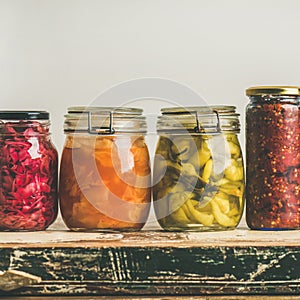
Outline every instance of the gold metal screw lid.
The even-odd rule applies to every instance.
[[[246,95],[248,96],[252,96],[271,95],[286,95],[295,96],[300,95],[300,87],[294,86],[257,86],[255,87],[251,87],[247,89],[246,90]]]

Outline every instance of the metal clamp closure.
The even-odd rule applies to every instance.
[[[204,133],[206,132],[204,127],[200,124],[198,116],[199,116],[197,111],[195,112],[196,120],[196,126],[194,128],[194,132],[197,133]],[[213,114],[214,113],[216,114],[217,122],[216,129],[216,133],[221,133],[220,119],[219,114],[217,110],[213,110]],[[207,116],[206,114],[205,116]]]
[[[99,127],[95,126],[92,125],[92,113],[90,110],[88,113],[88,132],[91,134],[97,134],[95,135],[101,134],[106,135],[113,134],[115,133],[115,129],[113,127],[113,112],[109,112],[109,125],[108,127],[102,126]]]
[[[200,125],[198,117],[198,113],[196,110],[195,114],[196,118],[196,127],[194,127],[194,132],[198,133],[203,132],[201,133],[205,132],[205,131],[202,125]]]

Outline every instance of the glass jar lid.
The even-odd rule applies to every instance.
[[[6,110],[4,111],[0,111],[0,120],[45,120],[49,120],[49,113],[45,111],[32,111],[10,110]]]
[[[161,109],[162,115],[158,117],[157,128],[157,132],[182,132],[187,131],[200,134],[217,134],[223,132],[233,132],[237,133],[240,132],[240,128],[239,115],[236,111],[236,106],[196,106],[194,107],[173,107]]]
[[[300,95],[300,87],[294,86],[258,86],[256,87],[251,87],[247,89],[246,90],[246,95],[249,96],[254,96],[273,95],[279,95],[296,96]]]
[[[86,132],[90,134],[104,134],[125,133],[146,133],[147,129],[146,124],[146,118],[142,114],[143,110],[138,108],[116,107],[92,107],[76,106],[68,108],[68,114],[65,115],[64,132]]]

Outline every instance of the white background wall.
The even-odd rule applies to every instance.
[[[187,85],[202,95],[209,104],[225,104],[236,105],[243,118],[247,99],[244,94],[245,88],[254,85],[300,85],[300,1],[294,0],[169,0],[104,0],[0,0],[0,109],[47,109],[51,112],[53,138],[60,151],[63,144],[63,116],[68,106],[88,104],[97,94],[117,83],[135,78],[148,77],[157,77],[168,78]],[[122,105],[121,99],[115,103],[103,103],[103,105]],[[194,104],[183,98],[181,104]]]

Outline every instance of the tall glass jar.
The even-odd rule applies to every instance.
[[[31,231],[44,230],[56,219],[58,206],[57,197],[58,159],[57,151],[51,141],[49,129],[50,124],[49,119],[49,113],[44,111],[0,111],[0,167],[1,171],[0,176],[0,231]]]
[[[215,106],[211,107],[163,108],[161,117],[159,117],[157,127],[159,138],[154,162],[153,191],[154,206],[157,219],[161,226],[167,230],[194,230],[199,231],[232,229],[237,226],[242,216],[244,204],[244,174],[242,153],[237,135],[240,130],[239,115],[235,111],[235,106]]]
[[[147,146],[145,141],[146,127],[146,122],[141,109],[131,108],[96,107],[70,107],[66,116],[64,129],[66,136],[66,140],[62,156],[60,172],[60,186],[59,190],[61,211],[64,222],[73,231],[95,230],[138,230],[142,228],[148,217],[150,205],[151,187],[150,160]]]
[[[299,228],[300,222],[300,185],[300,134],[299,87],[273,86],[260,86],[248,88],[245,93],[250,97],[250,102],[247,107],[246,112],[246,161],[247,165],[246,200],[246,219],[248,226],[252,229],[270,230],[291,229],[295,229]]]

